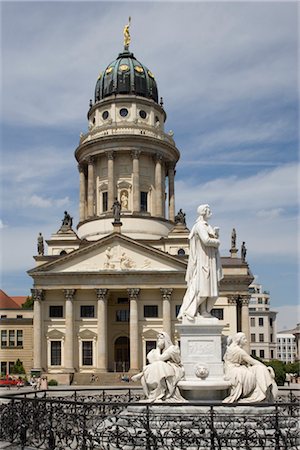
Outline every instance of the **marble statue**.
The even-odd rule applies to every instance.
[[[105,255],[106,259],[104,263],[104,269],[114,269],[115,267],[114,263],[113,265],[112,262],[113,252],[111,248],[112,247],[107,247],[106,252],[105,250]]]
[[[224,361],[225,379],[231,383],[231,388],[229,396],[223,400],[223,403],[231,403],[235,402],[244,403],[255,403],[264,401],[271,402],[276,398],[278,391],[275,381],[275,377],[273,369],[264,365],[264,364],[250,356],[243,348],[247,342],[245,334],[240,332],[229,338],[227,349],[224,356]]]
[[[245,246],[245,242],[243,242],[241,248],[241,258],[244,263],[246,260],[246,258],[247,250]]]
[[[116,198],[111,209],[113,210],[114,222],[119,224],[120,220],[121,204],[120,203]]]
[[[38,255],[44,255],[44,240],[41,232],[40,232],[37,239],[37,245]]]
[[[219,237],[219,227],[212,228],[207,222],[211,215],[210,206],[205,204],[198,207],[197,211],[199,216],[191,231],[189,236],[190,244],[190,250],[186,275],[187,289],[178,315],[178,319],[186,318],[192,320],[197,316],[208,317],[212,317],[210,313],[218,297],[218,282],[223,278],[219,251],[218,249],[220,244]]]
[[[235,249],[236,247],[236,232],[235,228],[233,228],[231,236],[231,249]]]
[[[131,377],[132,381],[136,381],[140,380],[146,397],[148,402],[159,402],[163,401],[176,402],[176,401],[181,402],[185,401],[181,396],[179,389],[177,386],[178,382],[184,377],[184,370],[181,364],[180,351],[178,346],[173,344],[169,336],[165,331],[158,334],[157,347],[156,349],[152,349],[147,355],[147,357],[149,364],[145,366],[141,372]]]
[[[121,195],[121,206],[122,210],[128,210],[128,193],[125,191],[123,191]]]

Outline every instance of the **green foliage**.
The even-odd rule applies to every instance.
[[[20,360],[21,359],[17,359],[17,360],[12,368],[11,373],[14,374],[25,374],[25,370],[23,364]]]
[[[267,366],[271,366],[273,369],[275,373],[275,380],[277,384],[277,385],[282,386],[284,385],[286,373],[285,369],[285,365],[282,361],[276,360],[270,360],[272,361],[265,362],[263,363]]]
[[[58,384],[58,382],[56,380],[52,379],[50,381],[49,379],[48,386],[57,386]]]
[[[28,296],[26,300],[22,305],[22,309],[27,309],[31,310],[33,309],[33,305],[34,301],[32,297],[30,296]]]
[[[300,376],[300,362],[296,362],[292,363],[289,363],[285,364],[285,369],[286,373],[295,374],[297,374],[297,376]]]

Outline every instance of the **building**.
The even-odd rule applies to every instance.
[[[299,353],[299,323],[295,329],[282,331],[277,333],[277,351],[278,359],[286,363],[293,363],[300,360]]]
[[[22,309],[22,304],[25,302],[27,297],[22,296],[18,297],[9,297],[4,291],[0,290],[0,334],[1,340],[0,363],[0,369],[1,375],[9,374],[17,359],[19,359],[23,364],[26,374],[30,372],[33,366],[33,350],[32,346],[33,340],[33,310]]]
[[[250,332],[250,348],[252,356],[256,356],[264,360],[277,359],[276,342],[276,337],[277,329],[276,320],[277,312],[270,310],[270,296],[268,292],[263,290],[261,285],[254,283],[249,286],[249,292],[251,296],[249,304]]]
[[[80,219],[75,233],[71,216],[66,212],[60,229],[47,240],[49,254],[35,256],[36,267],[28,272],[34,282],[32,293],[34,300],[34,369],[43,371],[64,383],[84,373],[115,371],[138,371],[146,362],[146,353],[156,345],[157,331],[166,330],[176,342],[179,338],[175,328],[177,313],[186,289],[185,276],[188,252],[188,231],[182,210],[175,216],[175,171],[180,155],[171,132],[165,133],[166,115],[153,73],[132,54],[125,43],[124,50],[100,74],[96,83],[95,95],[88,112],[88,132],[80,135],[79,144],[75,152],[79,173],[79,205]],[[222,259],[224,277],[219,298],[213,311],[224,324],[224,334],[244,330],[249,339],[248,287],[253,278],[247,263],[233,254]]]

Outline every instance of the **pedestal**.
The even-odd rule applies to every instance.
[[[224,380],[224,375],[222,357],[222,339],[221,335],[223,327],[216,318],[208,318],[196,317],[192,322],[184,317],[181,324],[175,325],[180,335],[181,357],[181,361],[185,370],[185,379],[178,384],[183,397],[189,400],[223,400],[226,396],[230,383]]]

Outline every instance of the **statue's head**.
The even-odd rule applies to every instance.
[[[212,214],[210,208],[208,204],[203,204],[199,206],[198,205],[197,211],[198,215],[204,217],[202,218],[207,218],[211,217]]]
[[[243,332],[239,332],[234,335],[233,340],[235,343],[241,347],[243,347],[247,342],[247,340],[245,334]]]
[[[207,378],[209,374],[209,370],[208,366],[202,363],[199,363],[196,367],[195,371],[195,375],[199,378],[204,380],[205,379]]]
[[[165,332],[160,332],[162,333],[158,333],[157,340],[157,345],[159,349],[166,349],[172,345],[173,345],[170,336]]]

